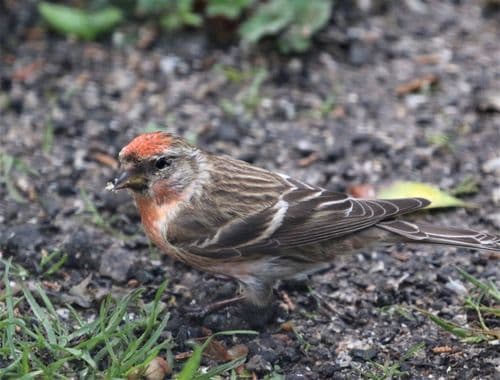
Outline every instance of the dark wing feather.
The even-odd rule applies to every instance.
[[[292,188],[282,194],[274,205],[256,213],[230,221],[218,229],[216,233],[191,242],[183,242],[181,246],[191,252],[201,256],[222,258],[255,254],[260,254],[280,248],[290,248],[319,243],[346,235],[374,225],[382,220],[423,208],[429,204],[427,200],[419,198],[414,198],[391,200],[361,200],[351,198],[344,194],[327,191],[323,189],[306,186],[298,187],[295,180]]]
[[[422,223],[415,223],[398,220],[379,223],[377,226],[381,228],[407,238],[409,241],[413,241],[421,243],[427,243],[451,245],[457,246],[496,251],[500,251],[500,236],[476,231],[467,229],[435,226]]]
[[[287,248],[318,243],[328,240],[341,237],[371,226],[385,219],[417,210],[429,204],[426,200],[415,198],[392,200],[360,200],[347,197],[339,202],[339,198],[344,194],[328,193],[322,196],[316,205],[310,204],[304,205],[300,202],[290,206],[281,226],[270,238],[278,243],[280,247]]]

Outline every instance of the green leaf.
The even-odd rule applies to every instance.
[[[121,10],[117,8],[113,7],[108,7],[97,12],[92,13],[88,13],[89,20],[89,24],[90,28],[95,35],[102,34],[112,29],[119,23],[123,20],[123,14]]]
[[[324,26],[329,20],[331,12],[332,2],[328,0],[318,0],[306,2],[299,0],[292,2],[295,4],[294,13],[294,18],[293,22],[286,31],[279,39],[279,44],[280,48],[284,53],[295,52],[303,52],[309,48],[312,35]]]
[[[260,6],[255,13],[255,14],[242,24],[239,30],[239,32],[243,40],[250,43],[255,43],[263,37],[267,35],[272,35],[277,33],[284,29],[294,18],[294,11],[287,0],[272,0],[265,4]]]
[[[202,25],[203,20],[201,16],[194,12],[193,0],[178,0],[175,7],[161,18],[160,23],[165,29],[172,31],[179,29],[185,25],[193,27],[198,27]]]
[[[221,16],[225,17],[229,19],[236,19],[240,16],[244,9],[248,7],[251,4],[252,0],[210,0],[205,11],[208,16]]]
[[[417,182],[406,182],[402,181],[400,182],[396,182],[390,186],[382,189],[378,192],[377,197],[384,199],[392,199],[414,197],[422,197],[432,202],[427,208],[461,207],[473,207],[475,206],[450,195],[431,185]]]
[[[41,2],[38,7],[39,11],[43,18],[52,28],[65,35],[72,35],[87,40],[94,40],[97,36],[110,30],[123,20],[123,14],[121,10],[115,7],[107,7],[95,12],[89,12],[72,7],[44,2]]]
[[[139,15],[153,15],[158,13],[164,10],[172,2],[169,0],[136,0],[136,13]]]
[[[178,0],[177,3],[178,10],[178,14],[184,24],[189,26],[196,27],[201,26],[203,20],[200,16],[194,12],[194,0]]]

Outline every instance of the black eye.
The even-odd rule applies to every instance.
[[[168,158],[162,157],[161,157],[157,159],[155,163],[155,167],[160,170],[165,168],[171,165],[172,160]]]

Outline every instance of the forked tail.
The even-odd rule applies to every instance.
[[[412,241],[422,243],[442,244],[463,247],[494,251],[500,251],[500,236],[492,234],[484,233],[465,229],[442,227],[419,223],[415,223],[399,220],[377,223],[377,227],[404,237]]]

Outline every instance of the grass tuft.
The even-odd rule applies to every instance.
[[[428,311],[421,309],[416,309],[444,330],[459,338],[463,343],[479,343],[496,340],[500,340],[500,329],[489,327],[486,321],[486,317],[493,319],[498,324],[500,316],[500,292],[493,282],[489,281],[488,282],[482,281],[469,274],[460,268],[455,268],[460,275],[473,286],[464,300],[464,308],[468,310],[474,310],[477,316],[477,322],[472,326],[461,326],[453,322],[444,319]]]
[[[396,362],[386,362],[382,364],[372,361],[370,363],[374,370],[370,370],[362,371],[354,367],[363,377],[372,380],[387,380],[407,375],[409,374],[405,371],[401,371],[401,365],[416,355],[420,351],[425,348],[425,343],[421,342],[409,348],[407,352]]]
[[[173,344],[170,338],[162,338],[169,316],[160,300],[167,283],[166,281],[160,286],[153,301],[144,305],[140,298],[142,290],[135,290],[118,301],[108,297],[101,304],[98,315],[93,318],[86,318],[70,307],[70,318],[66,319],[62,318],[42,287],[35,285],[34,291],[23,285],[22,290],[18,295],[14,294],[11,284],[19,280],[15,275],[11,275],[12,264],[7,260],[3,276],[4,293],[0,293],[0,340],[5,343],[0,346],[0,360],[3,364],[0,370],[0,378],[40,378],[44,379],[97,378],[107,379],[118,378],[125,378],[134,371],[144,371],[148,364],[162,352],[167,352],[172,348]]]
[[[22,281],[28,276],[24,269],[2,259],[3,271],[0,287],[0,379],[136,379],[145,378],[155,366],[150,366],[154,360],[164,362],[162,370],[174,368],[172,349],[174,345],[167,327],[169,316],[161,299],[167,286],[167,280],[159,286],[152,301],[147,303],[142,302],[142,289],[136,289],[117,301],[109,296],[102,301],[97,311],[77,311],[69,305],[55,306],[41,285],[35,281],[30,281],[30,287]],[[202,345],[195,345],[191,357],[185,362],[176,379],[210,379],[222,374],[231,372],[245,362],[246,356],[237,357],[209,369],[201,368],[202,356],[215,337],[224,335],[247,334],[258,334],[249,330],[237,330],[216,333],[208,337]],[[53,268],[53,261],[58,259],[58,254],[52,253],[42,261],[42,267]]]

